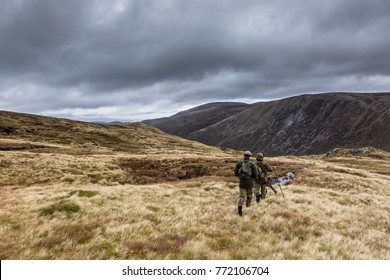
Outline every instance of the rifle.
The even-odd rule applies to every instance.
[[[263,170],[262,172],[262,168],[257,164],[256,165],[259,171],[263,176],[259,175],[259,177],[260,183],[258,184],[266,184],[264,185],[270,187],[275,194],[277,194],[277,192],[270,182],[270,179],[265,176]]]
[[[285,198],[284,194],[282,190],[281,185],[279,182],[278,184],[282,194],[283,198]],[[277,174],[275,168],[274,170],[275,174],[278,179],[279,177]]]
[[[269,183],[266,185],[271,188],[274,193],[277,194],[277,192],[273,186]]]

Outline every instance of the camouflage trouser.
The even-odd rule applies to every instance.
[[[264,184],[259,184],[256,182],[254,182],[254,185],[253,192],[256,196],[256,194],[261,194],[261,197],[263,199],[265,199],[266,198],[267,190],[266,186],[268,185]],[[261,190],[261,193],[260,192]]]
[[[250,205],[252,198],[252,188],[239,188],[240,190],[240,195],[238,201],[238,206],[243,206],[246,199],[247,202],[247,205]]]

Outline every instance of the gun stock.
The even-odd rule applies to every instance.
[[[277,192],[275,188],[270,184],[266,185],[271,188],[274,193],[277,194]]]

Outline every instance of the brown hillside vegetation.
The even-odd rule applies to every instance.
[[[168,118],[145,121],[165,132],[210,145],[241,150],[261,150],[267,154],[275,156],[286,155],[301,155],[322,154],[335,147],[352,148],[371,146],[390,152],[390,93],[343,93],[309,94],[271,101],[255,103],[244,107],[235,107],[235,111],[231,110],[229,115],[222,115],[225,109],[221,104],[206,104],[177,114]],[[203,111],[210,106],[212,110],[208,113]],[[211,118],[211,113],[222,118]]]
[[[294,171],[296,178],[292,185],[282,186],[285,197],[269,192],[267,199],[244,210],[244,217],[239,217],[236,212],[238,191],[237,180],[232,174],[236,162],[242,157],[238,153],[220,150],[166,135],[145,125],[131,125],[107,126],[60,120],[61,124],[52,124],[44,126],[23,127],[17,115],[13,115],[14,125],[3,125],[0,141],[0,259],[389,259],[390,213],[390,153],[370,148],[355,154],[348,150],[336,150],[328,155],[296,157],[292,156],[268,158],[270,163],[277,166],[278,174]],[[37,117],[38,122],[54,120]],[[135,146],[127,145],[131,138]],[[26,131],[35,128],[34,134]]]
[[[241,112],[251,107],[250,104],[230,102],[215,102],[206,104],[184,111],[178,113],[170,117],[143,121],[143,123],[156,127],[169,134],[171,134],[186,138],[190,133],[200,130]]]

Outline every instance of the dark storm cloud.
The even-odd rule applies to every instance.
[[[390,2],[386,0],[366,0],[294,1],[283,0],[243,1],[205,1],[155,0],[145,1],[39,0],[3,0],[0,12],[0,109],[55,113],[56,109],[71,115],[70,110],[77,108],[79,116],[82,109],[99,111],[105,108],[120,108],[123,119],[130,108],[135,115],[159,109],[162,101],[168,107],[191,105],[217,100],[277,98],[307,92],[336,91],[388,91],[390,70],[390,38],[387,34],[390,26]],[[141,109],[148,104],[148,109]]]

